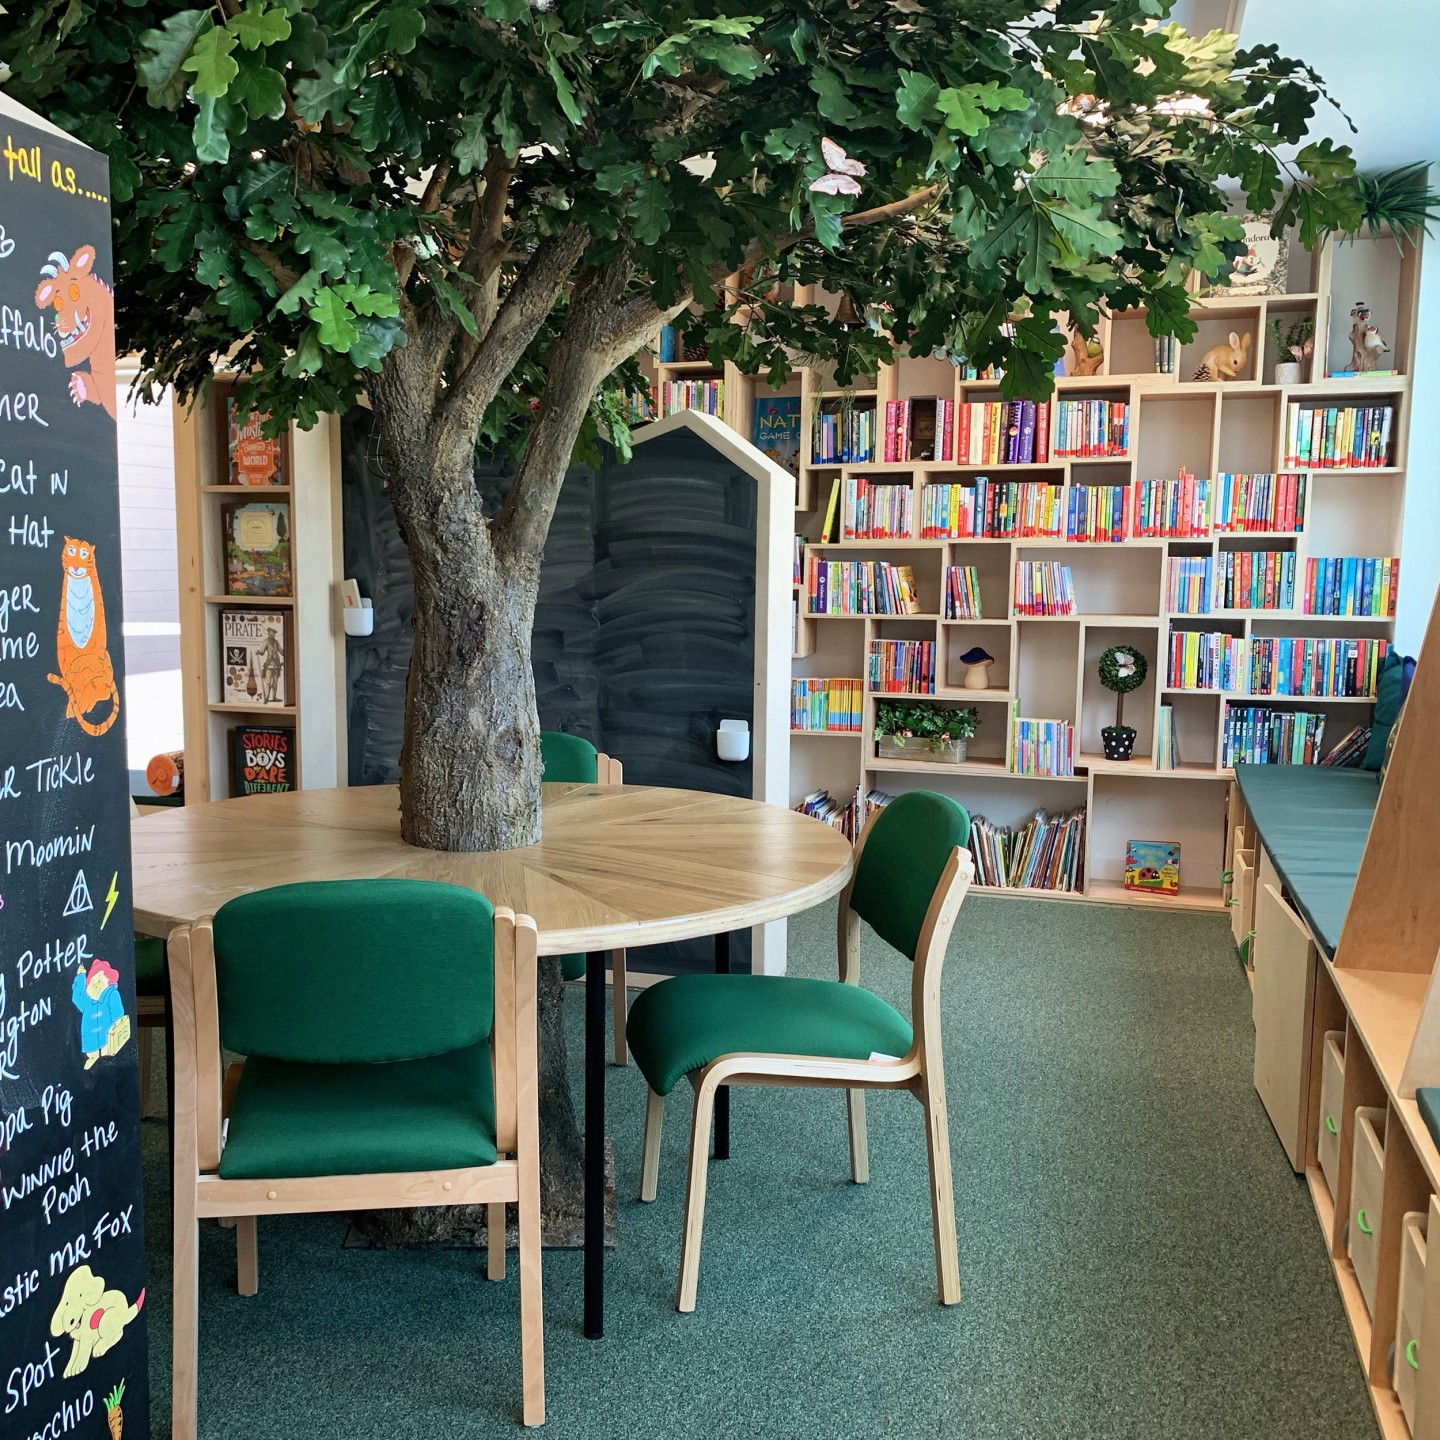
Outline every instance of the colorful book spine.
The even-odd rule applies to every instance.
[[[1323,714],[1299,711],[1282,711],[1267,707],[1226,704],[1222,740],[1221,766],[1227,769],[1237,764],[1320,764],[1325,719]]]
[[[1235,474],[1224,472],[1217,476],[1213,527],[1217,533],[1298,533],[1303,529],[1306,506],[1307,478],[1304,474]]]
[[[936,689],[935,641],[903,641],[878,639],[871,641],[867,667],[867,686],[872,693],[934,694]]]
[[[1030,776],[1074,776],[1074,726],[1066,720],[1017,717],[1012,721],[1011,758],[1011,773]]]
[[[1168,557],[1167,562],[1166,589],[1166,610],[1174,614],[1207,614],[1211,612],[1214,581],[1214,561],[1212,556],[1198,557]]]
[[[943,614],[946,619],[982,619],[981,600],[977,567],[972,565],[945,566]]]
[[[1214,609],[1219,610],[1290,610],[1294,609],[1296,570],[1296,557],[1293,551],[1221,551],[1217,559],[1214,584]]]
[[[1133,482],[1131,503],[1132,533],[1138,538],[1207,538],[1210,532],[1211,482],[1207,479],[1199,479],[1182,469],[1175,480],[1153,479]]]
[[[1049,423],[1049,402],[1018,401],[969,402],[958,407],[956,418],[958,429],[954,451],[956,463],[974,466],[1043,463],[1048,456],[1047,432]]]
[[[1222,632],[1171,631],[1168,651],[1167,688],[1182,690],[1234,691],[1241,688],[1246,656],[1244,638]]]
[[[1067,616],[1075,613],[1075,597],[1070,567],[1060,562],[1046,561],[1016,561],[1015,566],[1014,589],[1014,614],[1021,616]]]
[[[1350,403],[1332,405],[1292,402],[1287,406],[1284,451],[1286,465],[1308,469],[1326,468],[1357,469],[1385,467],[1390,464],[1390,445],[1394,420],[1394,405],[1388,402],[1365,405]]]
[[[823,465],[875,463],[876,411],[872,405],[858,405],[822,410],[816,415],[812,437],[812,464]]]
[[[1057,458],[1103,459],[1128,456],[1129,450],[1129,408],[1127,402],[1092,399],[1061,399],[1056,406],[1056,434],[1053,450]]]
[[[688,409],[716,416],[722,415],[724,410],[724,380],[663,381],[660,387],[662,412],[665,417]]]
[[[1373,698],[1379,665],[1389,647],[1384,639],[1330,639],[1256,636],[1251,638],[1247,669],[1248,683],[1245,687],[1249,694],[1300,697]]]
[[[1126,539],[1129,531],[1129,488],[1125,485],[1092,485],[1074,484],[1067,489],[1065,532],[1066,539],[1078,542],[1116,543]]]
[[[791,730],[797,732],[821,732],[858,733],[862,726],[863,686],[860,680],[841,678],[800,678],[792,681]]]
[[[1156,770],[1172,771],[1179,768],[1180,759],[1175,729],[1173,705],[1163,704],[1159,708],[1158,721],[1154,742],[1153,763]]]
[[[812,555],[809,559],[806,587],[808,613],[813,615],[916,614],[920,612],[912,568],[878,561],[831,560]]]
[[[848,540],[912,538],[913,490],[908,480],[898,483],[886,480],[874,480],[861,476],[847,476],[844,481],[842,520],[842,538]]]
[[[1315,557],[1307,560],[1304,594],[1304,609],[1306,614],[1384,618],[1395,615],[1399,557]]]
[[[973,538],[976,534],[977,498],[979,493],[976,486],[956,483],[932,483],[924,486],[921,493],[921,520],[920,539]]]
[[[1028,822],[1017,827],[998,826],[981,815],[972,815],[968,842],[979,884],[995,888],[1032,889],[1077,893],[1083,890],[1083,868],[1085,811],[1081,809],[1053,816],[1039,810]]]

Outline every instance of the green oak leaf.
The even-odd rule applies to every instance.
[[[816,68],[809,77],[810,87],[818,97],[817,110],[821,116],[837,124],[846,124],[856,119],[860,113],[859,109],[854,105],[840,76],[830,69]]]
[[[309,309],[310,318],[316,323],[319,342],[327,349],[347,353],[359,337],[354,321],[354,313],[336,287],[327,286],[320,289]]]
[[[260,4],[247,6],[228,20],[225,27],[236,37],[243,48],[252,51],[285,41],[291,35],[291,23],[283,9]]]
[[[192,133],[197,160],[210,164],[224,164],[229,160],[231,148],[231,131],[243,128],[243,113],[228,97],[200,96]]]
[[[463,176],[483,168],[488,158],[489,146],[483,115],[468,115],[461,118],[459,136],[451,149],[458,164],[459,174]],[[378,135],[375,143],[379,143],[384,135]]]
[[[182,68],[200,32],[214,23],[209,10],[182,10],[169,15],[158,28],[145,31],[139,37],[139,46],[144,55],[136,67],[140,79],[146,87],[148,104],[157,108],[174,109],[182,102],[189,83]]]
[[[196,38],[189,55],[180,68],[196,76],[190,88],[194,95],[217,98],[223,96],[238,73],[238,65],[231,55],[237,44],[236,37],[226,29],[213,27],[204,31]]]
[[[246,55],[240,61],[237,73],[228,90],[227,95],[241,105],[252,119],[278,119],[284,114],[285,86],[284,76],[269,67],[255,57]]]
[[[914,71],[903,69],[899,72],[901,83],[897,97],[897,117],[901,124],[911,129],[918,129],[933,117],[940,88],[935,81]]]
[[[670,196],[666,185],[660,177],[648,177],[637,184],[628,211],[634,222],[633,229],[636,239],[646,245],[656,243],[670,226]]]

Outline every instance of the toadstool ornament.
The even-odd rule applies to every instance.
[[[995,659],[981,647],[975,645],[959,657],[960,663],[967,667],[962,678],[962,684],[965,689],[983,690],[989,687],[988,671]]]

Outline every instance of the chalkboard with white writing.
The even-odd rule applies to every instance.
[[[140,1188],[136,1007],[130,883],[130,812],[124,731],[111,216],[106,159],[0,98],[0,586],[0,1322],[0,1437],[70,1436],[141,1440],[150,1435]]]

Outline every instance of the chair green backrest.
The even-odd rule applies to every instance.
[[[549,782],[584,784],[598,783],[598,752],[595,746],[580,736],[554,731],[540,731],[540,745],[542,768],[542,780]]]
[[[420,1059],[478,1044],[491,1034],[494,1005],[493,905],[484,896],[462,887],[420,880],[389,879],[299,883],[255,892],[229,901],[215,914],[213,926],[221,1043],[236,1052],[288,1061],[339,1064]]]
[[[888,803],[868,831],[851,891],[850,905],[881,937],[913,961],[934,891],[953,849],[966,847],[971,823],[965,809],[948,797],[930,792],[918,791],[900,795]]]

